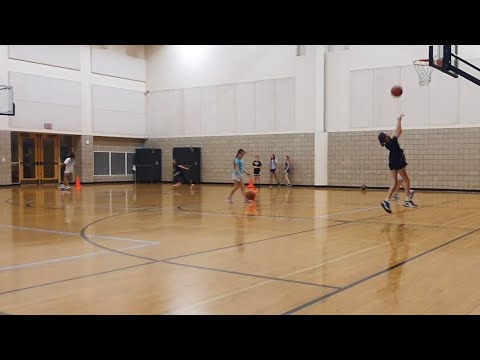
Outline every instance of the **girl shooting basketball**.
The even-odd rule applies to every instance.
[[[404,182],[405,196],[404,207],[416,207],[411,198],[410,187],[410,180],[406,171],[407,164],[403,150],[398,143],[398,139],[402,133],[402,119],[405,115],[401,114],[398,118],[396,128],[393,134],[389,135],[382,131],[378,136],[378,139],[382,147],[386,147],[389,151],[389,166],[392,179],[392,184],[390,188],[386,199],[381,204],[382,208],[387,212],[391,214],[390,199],[395,192],[398,184],[398,174],[402,177]]]
[[[238,149],[237,153],[233,163],[234,169],[232,176],[232,180],[234,181],[234,186],[229,196],[227,196],[227,200],[229,203],[233,203],[232,197],[236,191],[240,188],[242,194],[244,198],[244,202],[253,202],[245,197],[245,191],[243,179],[244,172],[249,178],[250,175],[245,169],[243,158],[246,152],[242,149]]]

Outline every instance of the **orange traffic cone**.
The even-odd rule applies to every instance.
[[[248,188],[250,189],[254,189],[255,187],[255,185],[253,183],[253,178],[250,178],[249,181]]]
[[[78,175],[76,178],[76,182],[75,186],[77,189],[81,188],[81,185],[80,178]]]

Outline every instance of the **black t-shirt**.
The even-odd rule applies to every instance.
[[[261,167],[262,165],[260,161],[254,160],[252,164],[255,167]],[[254,174],[260,174],[260,168],[254,168]]]
[[[400,148],[397,137],[393,137],[389,142],[385,144],[385,147],[390,151],[389,158],[390,162],[393,162],[404,161],[405,159],[404,153],[402,148]]]
[[[173,170],[174,174],[178,173],[180,172],[181,174],[182,169],[177,165],[179,164],[174,164],[173,166]]]

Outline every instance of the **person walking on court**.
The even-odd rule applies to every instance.
[[[389,166],[392,179],[392,184],[388,192],[387,198],[381,203],[382,208],[388,213],[392,213],[390,205],[390,199],[397,189],[398,175],[399,175],[403,178],[405,194],[404,207],[417,207],[412,200],[412,195],[410,191],[410,180],[406,170],[407,162],[403,150],[398,143],[398,139],[402,133],[402,119],[405,114],[401,114],[397,120],[397,125],[393,134],[389,135],[382,131],[378,136],[378,139],[382,147],[386,147],[389,151]]]
[[[246,199],[245,189],[244,184],[243,178],[243,174],[245,174],[250,178],[250,174],[246,171],[243,158],[246,152],[242,149],[239,149],[233,162],[234,168],[232,176],[232,180],[234,181],[234,186],[229,196],[227,196],[227,201],[230,203],[234,203],[232,198],[235,192],[240,188],[242,194],[244,198],[244,202],[253,202],[250,200]]]
[[[70,189],[69,182],[73,172],[75,161],[75,155],[72,151],[61,165],[61,167],[65,169],[64,171],[63,184],[60,185],[60,189],[63,190],[68,190]]]
[[[262,163],[260,162],[258,154],[257,156],[256,154],[255,159],[252,164],[252,165],[254,169],[253,171],[255,183],[259,188],[260,186],[260,180]]]
[[[286,156],[285,157],[284,173],[284,177],[286,182],[285,186],[287,187],[291,187],[292,185],[289,178],[290,166],[290,160],[288,155]]]
[[[269,185],[270,189],[272,186],[272,181],[274,177],[277,182],[278,186],[280,186],[280,182],[279,181],[276,173],[277,171],[277,165],[278,163],[276,159],[275,154],[272,154],[270,158],[270,181]]]
[[[189,182],[190,184],[190,188],[191,190],[194,186],[193,182],[190,178],[188,181],[183,171],[189,171],[190,169],[186,166],[178,164],[177,160],[175,158],[173,161],[173,179],[176,183],[174,184],[174,188],[183,184],[183,182]]]

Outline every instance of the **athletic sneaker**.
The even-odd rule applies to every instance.
[[[388,213],[392,213],[390,206],[390,203],[387,201],[382,201],[381,205],[384,210]]]
[[[404,207],[409,207],[414,208],[412,207],[417,207],[417,205],[412,202],[414,201],[410,200],[406,200],[404,203]]]
[[[230,202],[228,203],[233,204],[233,202],[232,197],[228,196],[227,197],[227,202]]]
[[[69,190],[72,188],[69,186],[64,187],[65,190]]]
[[[65,185],[63,184],[61,184],[57,187],[60,189],[64,189],[65,187]]]

